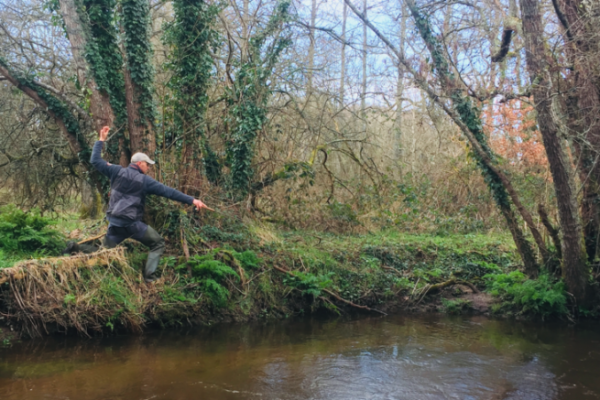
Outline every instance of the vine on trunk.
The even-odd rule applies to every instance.
[[[116,5],[116,0],[75,0],[75,3],[86,41],[84,55],[99,90],[108,96],[109,102],[115,116],[115,127],[118,131],[117,139],[126,139],[122,129],[127,119],[123,73],[122,68],[123,60],[117,44],[117,31],[114,25],[114,9]],[[119,160],[119,151],[118,140],[107,142],[105,149],[113,160]]]
[[[172,89],[174,100],[174,123],[173,130],[177,132],[183,132],[184,145],[192,147],[192,158],[191,167],[196,167],[200,150],[203,154],[203,162],[206,176],[212,183],[217,184],[221,179],[221,171],[217,156],[211,148],[205,135],[205,116],[208,105],[208,99],[207,90],[214,75],[211,53],[219,44],[219,35],[215,28],[216,20],[220,8],[204,1],[186,0],[174,0],[173,5],[175,19],[167,25],[165,31],[164,42],[172,47],[172,52],[167,67],[174,72],[168,86]]]
[[[152,52],[149,29],[150,22],[149,13],[149,4],[148,0],[123,0],[121,16],[125,33],[124,38],[127,57],[127,64],[134,86],[134,91],[135,101],[139,104],[138,113],[139,119],[136,124],[142,126],[154,126],[155,120],[155,110],[152,96],[153,94],[153,77],[154,73],[150,59]]]
[[[249,41],[248,59],[241,64],[237,72],[232,86],[226,92],[228,108],[228,115],[226,121],[232,128],[231,136],[227,142],[227,161],[231,172],[230,187],[239,194],[244,195],[249,191],[254,173],[251,165],[254,154],[254,146],[257,135],[267,121],[267,102],[271,93],[269,80],[272,75],[274,67],[283,51],[292,43],[290,37],[282,32],[290,18],[289,9],[291,2],[285,0],[277,4],[276,8],[265,28],[253,36]],[[268,41],[269,45],[265,46]]]

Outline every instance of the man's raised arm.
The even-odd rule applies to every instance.
[[[94,168],[104,175],[110,177],[119,171],[120,166],[111,165],[101,158],[101,153],[104,143],[108,137],[108,133],[110,129],[107,125],[100,130],[99,136],[99,140],[94,144],[90,161]]]

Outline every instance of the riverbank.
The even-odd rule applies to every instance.
[[[0,286],[1,311],[13,331],[13,336],[40,336],[57,332],[76,332],[87,335],[115,331],[140,332],[150,326],[175,326],[286,318],[313,313],[346,313],[355,311],[380,315],[399,312],[489,313],[502,303],[484,291],[489,275],[502,276],[518,269],[518,261],[510,238],[503,235],[456,235],[442,236],[402,234],[391,231],[360,235],[336,235],[319,232],[277,231],[262,225],[248,225],[246,231],[221,232],[214,229],[195,243],[190,242],[190,258],[174,254],[166,255],[159,269],[160,278],[150,285],[140,279],[146,253],[133,242],[125,244],[125,248],[90,256],[51,259],[47,262],[29,262],[21,280],[12,279]]]

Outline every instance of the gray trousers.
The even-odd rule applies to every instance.
[[[157,268],[161,257],[165,249],[165,239],[161,237],[156,230],[140,221],[128,227],[119,227],[110,225],[102,243],[103,247],[108,248],[114,248],[127,238],[131,238],[141,243],[150,249],[144,272],[144,278],[147,280],[153,280],[153,274]],[[78,251],[86,253],[91,253],[97,251],[99,247],[88,244],[82,244],[78,246]]]

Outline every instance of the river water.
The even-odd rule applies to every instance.
[[[489,320],[482,317],[411,316],[363,317],[351,318],[305,318],[261,324],[232,324],[190,329],[152,332],[139,336],[118,336],[90,339],[59,337],[28,341],[0,350],[0,400],[49,399],[122,400],[153,399],[344,399],[600,399],[600,324],[581,324],[573,328],[555,324]]]

